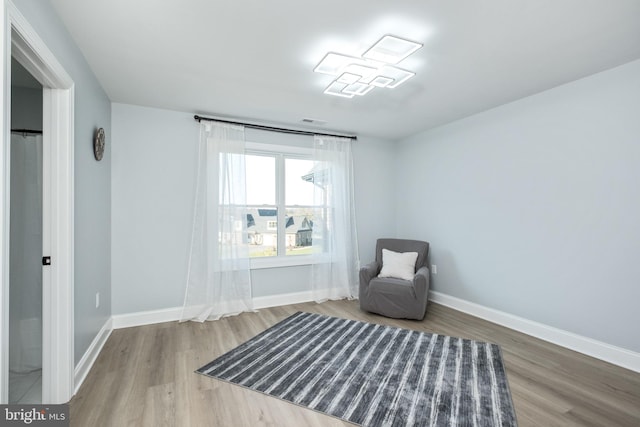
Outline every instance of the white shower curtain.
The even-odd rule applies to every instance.
[[[244,127],[215,122],[200,123],[200,135],[195,208],[186,292],[181,320],[215,320],[221,317],[252,310],[251,282],[247,224]]]
[[[10,305],[9,370],[15,373],[27,373],[42,368],[42,232],[42,135],[11,133],[10,239]]]
[[[312,281],[311,286],[314,300],[320,302],[330,299],[354,298],[358,297],[358,282],[359,260],[357,240],[354,194],[353,165],[352,160],[351,139],[315,135],[314,140],[313,158],[314,162],[314,206],[321,206],[318,218],[314,218],[312,242],[314,253],[320,254],[320,261],[312,265]]]

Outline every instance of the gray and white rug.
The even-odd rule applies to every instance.
[[[517,426],[499,345],[307,313],[298,312],[199,369],[199,373],[236,384],[363,426]]]

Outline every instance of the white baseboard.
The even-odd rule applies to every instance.
[[[635,352],[536,322],[435,291],[429,291],[429,299],[434,302],[541,339],[640,373],[640,353]],[[111,333],[115,329],[125,328],[180,320],[182,306],[165,309],[148,311],[112,316],[105,324],[96,336],[75,369],[74,376],[74,394],[77,392]],[[312,291],[305,291],[286,294],[254,298],[254,308],[258,309],[313,301]]]
[[[113,324],[113,329],[118,329],[180,320],[182,311],[182,307],[174,307],[165,309],[146,311],[112,316]],[[259,297],[253,299],[254,308],[257,309],[308,302],[313,300],[312,294],[309,290],[304,292],[300,292],[269,296]]]
[[[85,353],[75,368],[74,373],[74,396],[79,389],[97,358],[113,329],[112,324],[112,319],[109,318],[98,333]]]
[[[429,300],[434,302],[515,330],[558,345],[640,373],[640,354],[632,351],[553,327],[500,311],[435,291],[429,291]]]
[[[174,307],[165,309],[147,311],[116,315],[112,316],[114,329],[118,329],[167,322],[180,320],[180,318],[182,311],[182,307]]]
[[[313,301],[313,295],[311,291],[304,291],[302,292],[298,292],[278,295],[258,297],[253,298],[254,309],[258,309],[279,306],[303,303]]]

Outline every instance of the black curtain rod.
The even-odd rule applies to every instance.
[[[11,129],[11,132],[21,133],[26,134],[24,133],[36,134],[40,134],[40,135],[44,132],[40,130],[21,129]]]
[[[195,114],[194,119],[199,122],[203,121],[213,121],[225,123],[229,124],[240,125],[250,128],[284,133],[304,135],[308,135],[312,136],[315,135],[325,136],[346,138],[354,140],[357,140],[357,136],[353,135],[342,135],[308,131],[275,127],[264,125],[231,121],[214,118],[201,117]]]

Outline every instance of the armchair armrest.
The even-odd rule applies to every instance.
[[[428,297],[429,283],[429,270],[427,266],[422,266],[416,273],[413,280],[413,284],[418,300],[422,301],[423,299],[425,302]]]
[[[361,267],[359,273],[359,297],[361,306],[366,310],[372,309],[369,306],[369,284],[371,280],[379,274],[381,266],[377,261],[375,261]]]
[[[374,261],[365,265],[360,268],[360,272],[359,274],[361,287],[364,283],[368,286],[370,280],[378,275],[380,271],[381,267],[377,261]]]

